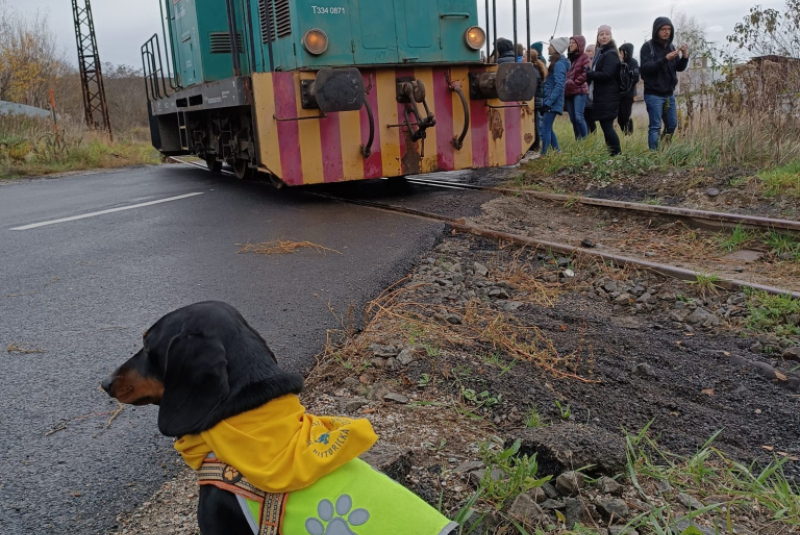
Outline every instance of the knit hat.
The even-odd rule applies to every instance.
[[[560,56],[565,56],[569,46],[569,37],[560,37],[552,40],[550,44]]]
[[[609,33],[610,35],[612,32],[612,28],[608,25],[603,25],[598,28],[598,34],[603,31],[605,31]]]
[[[543,50],[544,46],[543,42],[539,41],[534,43],[530,46],[531,49],[535,49],[537,51],[540,58],[543,57]]]

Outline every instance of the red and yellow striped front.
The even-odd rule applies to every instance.
[[[438,67],[362,70],[369,103],[374,113],[375,133],[371,155],[365,159],[360,151],[369,139],[369,120],[366,109],[350,112],[328,113],[326,118],[318,118],[320,110],[303,110],[300,101],[300,80],[315,78],[315,74],[306,72],[258,73],[253,75],[254,106],[261,167],[277,176],[288,185],[297,185],[412,175],[433,172],[512,165],[517,163],[534,140],[533,102],[527,107],[489,108],[507,105],[497,100],[469,100],[469,73],[493,70],[493,66],[471,67]],[[396,102],[397,77],[413,77],[423,82],[427,90],[427,104],[436,119],[436,126],[428,129],[426,139],[412,142],[405,127],[397,127],[403,119],[404,104]],[[461,83],[468,104],[471,126],[460,150],[455,149],[452,140],[462,132],[465,118],[462,101],[450,88],[448,80]]]

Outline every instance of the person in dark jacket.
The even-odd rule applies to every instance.
[[[501,38],[497,40],[496,49],[497,64],[509,63],[513,63],[517,61],[517,58],[514,44],[509,39]]]
[[[587,79],[590,84],[590,97],[593,102],[592,112],[594,120],[598,121],[603,131],[606,144],[611,155],[615,156],[621,153],[620,140],[614,128],[614,122],[618,116],[620,102],[619,71],[620,59],[617,47],[613,39],[610,26],[604,25],[599,28],[595,55],[592,66],[588,71]]]
[[[589,91],[587,80],[587,68],[592,64],[589,57],[584,51],[586,44],[584,36],[573,36],[570,40],[568,55],[571,65],[567,78],[565,89],[565,103],[573,128],[576,141],[586,138],[588,134],[588,129],[585,119],[584,114]]]
[[[689,60],[688,45],[684,44],[679,48],[674,47],[674,26],[668,17],[658,17],[653,24],[652,39],[644,44],[640,52],[640,70],[644,85],[644,97],[649,117],[648,145],[651,150],[657,150],[663,115],[666,111],[666,124],[665,135],[669,139],[678,127],[677,107],[674,92],[678,82],[677,73],[686,70]]]
[[[640,80],[639,62],[634,58],[634,46],[629,43],[624,43],[620,48],[620,59],[627,65],[632,78],[633,85],[630,91],[621,95],[618,119],[618,123],[622,131],[626,135],[633,134],[632,108],[635,96],[637,95],[637,85]]]
[[[556,116],[563,113],[565,98],[564,94],[567,76],[570,65],[566,55],[569,44],[569,38],[561,37],[552,40],[548,49],[550,57],[550,64],[547,77],[544,84],[544,92],[542,128],[542,142],[541,153],[544,157],[550,148],[557,152],[561,152],[553,126]]]

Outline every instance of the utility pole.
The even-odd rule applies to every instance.
[[[573,0],[573,35],[582,35],[582,13],[581,0]]]
[[[90,0],[72,0],[73,14],[78,54],[78,60],[81,80],[86,123],[89,128],[98,130],[101,126],[94,116],[99,115],[102,121],[102,129],[113,139],[105,94],[101,67],[91,9]],[[79,6],[79,1],[83,6]]]

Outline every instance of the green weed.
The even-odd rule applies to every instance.
[[[749,315],[747,321],[748,328],[758,331],[772,332],[778,335],[800,335],[800,326],[797,319],[800,314],[800,301],[788,295],[775,295],[764,292],[751,291],[748,304]]]
[[[540,415],[536,406],[532,406],[528,411],[525,417],[525,428],[537,428],[546,427],[546,423],[541,415]]]
[[[722,233],[718,238],[719,245],[725,252],[732,252],[741,248],[753,239],[753,233],[750,231],[743,228],[739,223],[729,235]]]
[[[770,196],[785,195],[795,197],[800,197],[800,158],[786,165],[762,171],[757,176],[764,186],[766,195]]]
[[[499,511],[506,501],[535,487],[539,487],[551,479],[551,477],[537,478],[538,465],[535,456],[517,456],[522,442],[516,441],[512,446],[499,452],[492,450],[487,444],[481,445],[481,454],[486,465],[486,470],[479,484],[479,490],[485,499],[495,505]]]
[[[687,284],[694,286],[703,298],[710,294],[717,294],[720,287],[719,284],[722,280],[718,275],[701,272],[696,272],[694,281],[687,281]]]

